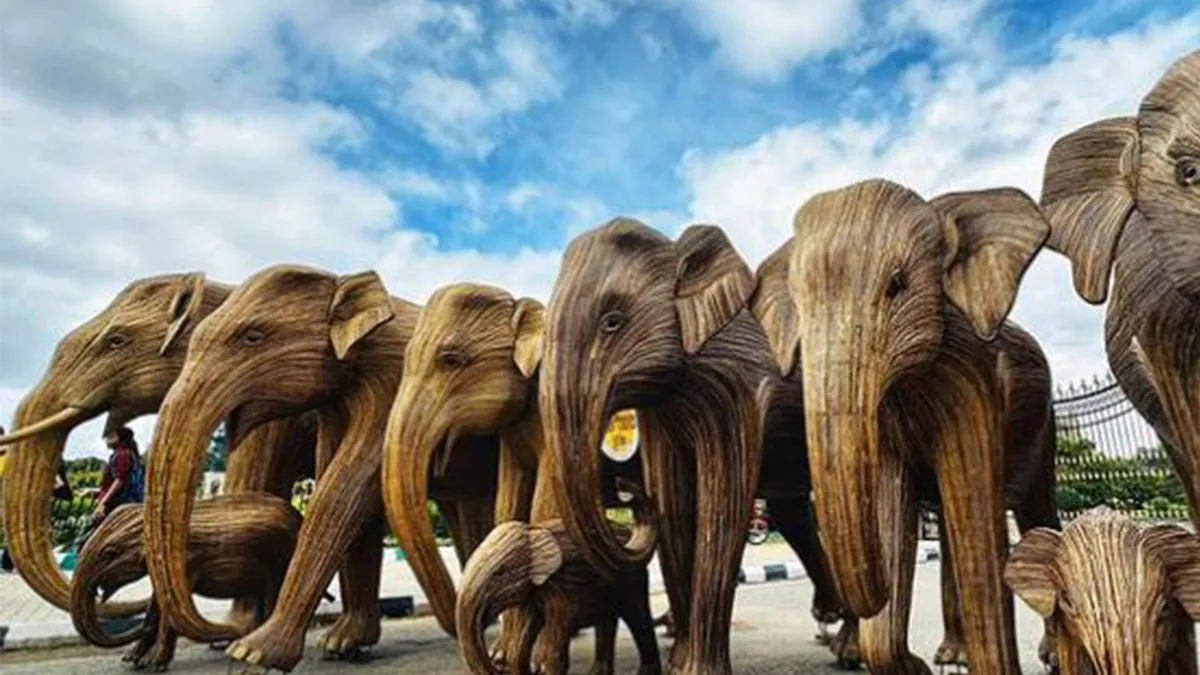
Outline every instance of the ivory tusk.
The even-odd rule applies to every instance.
[[[42,419],[35,423],[16,430],[6,436],[0,437],[0,445],[11,445],[30,437],[51,429],[70,423],[85,416],[86,412],[84,409],[72,406],[68,406],[52,416]]]

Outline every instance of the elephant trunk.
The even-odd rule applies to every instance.
[[[563,502],[560,506],[567,532],[593,568],[610,573],[646,564],[654,552],[654,538],[645,536],[645,529],[639,529],[638,534],[622,544],[607,518],[600,476],[602,439],[613,410],[609,401],[610,383],[606,383],[589,395],[581,384],[583,380],[573,368],[555,364],[553,351],[549,366],[541,381],[539,405],[543,415],[546,451],[554,456]]]
[[[187,549],[195,486],[199,482],[210,437],[225,413],[221,402],[236,400],[236,393],[222,390],[229,377],[214,386],[201,386],[185,371],[169,392],[160,413],[147,466],[144,537],[146,563],[162,613],[182,635],[196,641],[211,642],[238,638],[241,634],[232,626],[212,623],[201,616],[193,600],[187,560]]]
[[[877,504],[882,463],[879,415],[883,376],[872,364],[878,362],[864,340],[845,340],[819,335],[803,338],[803,376],[808,454],[821,540],[837,587],[849,610],[860,619],[876,615],[889,599],[890,585],[878,527],[881,504]]]
[[[470,672],[480,675],[495,675],[498,671],[489,656],[484,633],[489,618],[526,602],[536,587],[546,582],[562,565],[562,551],[552,534],[546,530],[510,520],[497,526],[477,549],[466,566],[456,608],[458,639],[464,662]],[[520,669],[526,668],[540,622],[540,615],[523,628],[521,644],[515,661]]]
[[[15,415],[15,432],[4,439],[15,443],[8,452],[3,494],[4,505],[3,516],[8,550],[20,575],[38,595],[60,609],[70,610],[71,586],[59,568],[52,549],[51,500],[56,475],[70,430],[90,416],[84,409],[64,405],[40,387],[22,402]],[[108,603],[99,608],[100,615],[108,617],[127,616],[146,611],[147,601],[120,603]]]
[[[435,454],[449,453],[454,439],[443,424],[425,415],[408,402],[412,397],[405,391],[397,398],[395,410],[388,428],[382,472],[385,508],[390,525],[428,599],[441,627],[450,635],[455,635],[455,608],[456,594],[453,581],[441,556],[427,510],[429,471]]]
[[[120,647],[141,638],[148,631],[143,624],[116,635],[107,633],[100,624],[97,609],[97,591],[103,588],[107,597],[125,583],[144,576],[144,563],[140,551],[141,509],[127,506],[114,512],[92,536],[80,552],[73,578],[70,614],[77,632],[90,643],[105,648]]]

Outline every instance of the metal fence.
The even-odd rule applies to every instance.
[[[1058,433],[1057,479],[1059,509],[1065,521],[1087,508],[1104,505],[1136,518],[1153,519],[1187,519],[1188,513],[1182,485],[1175,473],[1157,434],[1134,407],[1110,373],[1104,377],[1060,387],[1056,393],[1054,404]]]

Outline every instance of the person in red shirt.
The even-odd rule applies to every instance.
[[[141,462],[133,432],[127,426],[106,435],[105,441],[112,453],[105,467],[99,495],[93,516],[94,523],[99,524],[113,510],[122,504],[143,501],[138,486],[140,482]]]

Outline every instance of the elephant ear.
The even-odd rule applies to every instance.
[[[549,530],[534,527],[529,529],[529,539],[531,555],[530,562],[530,579],[534,586],[541,586],[556,572],[563,566],[562,550],[554,536]]]
[[[372,271],[339,277],[330,309],[330,340],[338,360],[344,360],[353,346],[380,326],[393,318],[394,314],[390,296],[378,274]]]
[[[1193,621],[1200,621],[1200,537],[1177,526],[1164,524],[1150,527],[1146,532],[1146,545],[1158,553],[1166,568],[1169,576],[1174,597]]]
[[[688,354],[696,354],[709,339],[724,327],[745,307],[755,287],[755,279],[749,268],[720,228],[710,225],[692,225],[683,232],[676,243],[678,263],[676,273],[675,304],[680,323],[684,351]]]
[[[159,355],[165,355],[178,340],[186,327],[195,322],[196,318],[200,313],[204,303],[205,274],[201,272],[193,272],[182,275],[176,285],[172,299],[168,309],[169,325],[163,342],[159,351]]]
[[[790,239],[762,263],[756,272],[757,287],[749,301],[751,311],[762,326],[771,345],[774,356],[783,376],[791,375],[798,360],[799,334],[796,308],[788,286],[788,267],[794,240]]]
[[[981,191],[950,193],[933,199],[931,204],[941,217],[945,256],[943,263],[943,284],[949,300],[964,312],[981,338],[991,340],[1011,310],[1023,275],[1049,235],[1050,227],[1037,206],[1024,192],[1013,188],[997,188]]]
[[[1101,304],[1107,300],[1111,270],[1120,236],[1134,208],[1139,148],[1138,123],[1132,116],[1102,120],[1085,126],[1059,139],[1051,148],[1045,167],[1041,206],[1051,226],[1051,235],[1047,242],[1048,247],[1067,256],[1072,262],[1075,289],[1082,298],[1092,304]]]
[[[1056,558],[1061,545],[1061,534],[1047,528],[1035,528],[1026,533],[1010,555],[1004,571],[1004,581],[1027,605],[1045,619],[1054,613],[1057,604],[1057,581]]]
[[[514,360],[518,369],[525,378],[533,377],[541,361],[544,338],[544,306],[538,301],[531,298],[522,298],[516,301],[512,321],[512,327],[515,338],[514,349]]]

